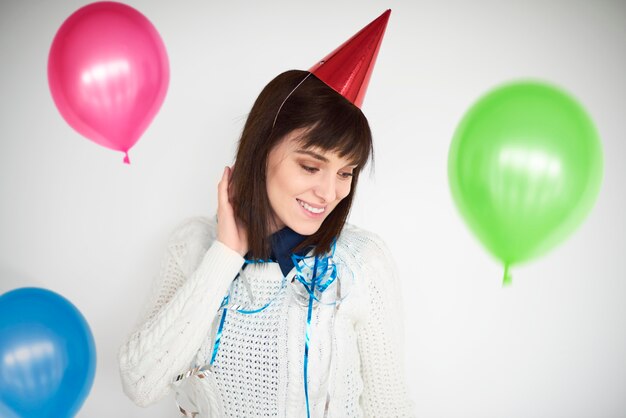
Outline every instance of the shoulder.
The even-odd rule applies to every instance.
[[[393,256],[384,240],[376,233],[359,228],[346,223],[342,232],[338,238],[335,253],[337,264],[346,266],[353,276],[355,285],[351,292],[353,296],[348,297],[344,306],[352,307],[357,322],[363,323],[376,316],[380,306],[389,306],[397,302],[401,291],[398,270]]]
[[[167,246],[170,254],[185,272],[192,272],[199,264],[203,256],[211,246],[216,239],[217,222],[215,217],[192,217],[185,220],[178,225],[170,235]]]
[[[363,272],[371,270],[390,269],[395,269],[395,263],[391,253],[386,243],[378,234],[355,226],[350,224],[346,224],[338,238],[335,252],[335,256],[341,261],[346,263],[355,271],[359,271]]]
[[[174,245],[182,243],[192,244],[193,243],[205,243],[209,244],[216,238],[216,229],[217,225],[215,216],[211,218],[198,216],[196,217],[191,217],[184,220],[175,227],[169,238],[169,244]]]
[[[343,229],[337,240],[337,249],[360,255],[364,257],[388,254],[389,250],[384,240],[377,233],[363,229],[351,224],[345,224]]]

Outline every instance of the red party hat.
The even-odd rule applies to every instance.
[[[361,107],[387,24],[391,11],[389,9],[308,70],[356,106]]]

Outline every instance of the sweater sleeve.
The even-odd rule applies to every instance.
[[[376,236],[372,236],[370,244],[365,252],[362,275],[366,289],[367,301],[365,309],[365,318],[356,325],[358,347],[361,359],[361,372],[363,383],[363,391],[360,402],[365,417],[414,417],[413,405],[408,395],[404,377],[403,358],[403,324],[400,282],[396,266],[390,252],[384,242]]]
[[[138,406],[148,406],[163,397],[170,391],[174,377],[187,370],[201,344],[205,338],[227,289],[244,262],[243,257],[217,240],[212,241],[207,238],[207,223],[195,219],[187,222],[177,229],[170,240],[156,284],[146,320],[137,330],[128,337],[119,350],[119,366],[124,391]],[[194,260],[194,251],[199,259]]]

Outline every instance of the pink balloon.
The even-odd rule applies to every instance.
[[[48,82],[55,104],[66,122],[82,135],[103,146],[125,153],[124,163],[129,163],[128,151],[137,141],[149,125],[158,111],[165,97],[169,82],[169,64],[164,44],[157,31],[147,18],[132,7],[117,2],[96,2],[80,8],[65,20],[55,36],[50,51],[48,63]]]

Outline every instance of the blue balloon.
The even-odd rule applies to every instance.
[[[49,417],[60,418],[73,417],[81,407],[91,388],[95,376],[96,360],[95,343],[88,324],[77,308],[65,298],[49,290],[38,288],[21,288],[0,295],[0,415],[4,417],[37,418]]]

